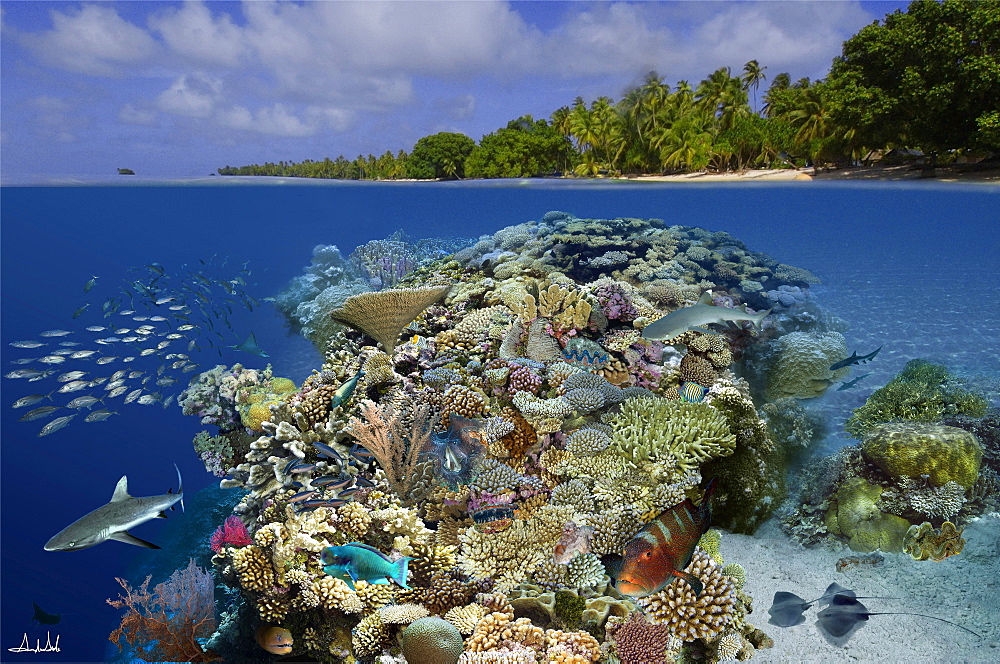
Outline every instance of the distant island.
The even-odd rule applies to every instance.
[[[826,79],[791,81],[788,73],[778,73],[758,101],[758,90],[768,68],[751,59],[735,77],[729,67],[719,68],[694,87],[682,80],[672,87],[654,70],[618,101],[603,96],[588,104],[580,97],[553,112],[548,120],[523,115],[477,142],[462,133],[442,132],[420,138],[411,151],[313,161],[267,163],[217,169],[219,174],[367,180],[556,177],[621,177],[709,172],[722,173],[761,169],[821,168],[868,164],[918,164],[927,177],[939,166],[976,163],[1000,153],[1000,30],[1000,3],[969,0],[915,0],[905,12],[897,11],[864,28],[845,42]]]
[[[119,175],[135,175],[135,173],[132,169],[126,168],[118,168],[117,171]]]

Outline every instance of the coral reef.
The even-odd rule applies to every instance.
[[[203,435],[197,441],[204,460],[227,475],[220,484],[247,491],[235,510],[252,541],[236,543],[221,535],[213,562],[217,576],[240,596],[244,613],[290,633],[292,655],[323,661],[398,661],[399,648],[408,662],[599,662],[632,662],[750,657],[768,638],[746,620],[752,604],[742,589],[747,574],[736,562],[723,566],[717,536],[707,534],[687,569],[706,585],[698,597],[682,582],[635,602],[616,593],[609,562],[649,520],[685,499],[706,476],[720,478],[714,507],[723,526],[750,533],[782,502],[788,451],[808,445],[816,423],[786,402],[769,415],[780,440],[772,438],[744,380],[735,378],[747,350],[770,337],[736,326],[719,334],[690,333],[670,344],[641,338],[643,327],[711,291],[716,306],[770,308],[777,300],[788,317],[803,309],[812,275],[751,251],[730,235],[668,224],[656,219],[582,219],[554,212],[480,238],[454,255],[423,261],[419,244],[398,236],[361,245],[346,261],[334,247],[317,247],[311,267],[279,299],[279,307],[323,352],[324,364],[297,388],[263,371],[220,367],[195,381],[186,409],[213,424],[242,432],[242,441]],[[802,343],[781,342],[775,361],[789,394],[817,393],[833,378],[816,368],[838,349],[835,339],[810,334]],[[411,560],[403,583],[346,583],[324,571],[323,550],[354,543],[372,548],[385,561]],[[813,364],[793,357],[812,343]]]
[[[911,422],[895,422],[882,425],[869,430],[862,443],[862,451],[866,459],[877,466],[893,479],[926,477],[932,485],[940,487],[949,482],[955,482],[965,488],[970,488],[977,480],[982,458],[982,448],[974,435],[964,430],[942,425]]]

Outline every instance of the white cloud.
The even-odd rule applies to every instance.
[[[324,128],[329,128],[339,132],[348,129],[353,119],[352,113],[338,109],[310,106],[304,110],[303,117],[299,117],[291,107],[285,104],[279,103],[270,106],[260,107],[254,113],[241,104],[218,110],[213,119],[222,127],[261,134],[286,137],[302,137],[314,135]]]
[[[21,41],[42,61],[59,68],[80,73],[103,76],[115,76],[125,74],[127,65],[133,65],[149,58],[156,51],[156,42],[141,28],[122,19],[111,5],[85,5],[77,11],[64,13],[52,10],[50,14],[54,27],[46,32],[22,34]]]
[[[171,86],[157,97],[157,105],[160,110],[172,114],[200,118],[204,118],[210,116],[222,98],[222,80],[199,72],[184,75],[175,80]]]
[[[131,104],[125,104],[119,111],[118,116],[118,120],[126,124],[148,126],[154,124],[155,118],[155,113],[150,110],[137,108]]]
[[[462,120],[470,118],[475,113],[476,107],[476,100],[474,96],[470,94],[465,94],[454,97],[437,100],[434,104],[436,110],[454,120]]]
[[[79,114],[74,112],[74,106],[66,99],[49,95],[41,95],[26,100],[25,106],[30,112],[30,122],[35,133],[39,138],[65,143],[75,142],[78,138],[77,132],[89,123]]]
[[[200,2],[187,2],[179,9],[169,8],[150,17],[149,26],[161,35],[166,43],[174,52],[204,64],[213,64],[225,66],[236,66],[247,53],[246,45],[242,29],[234,25],[229,14],[224,12],[214,16],[207,6]]]

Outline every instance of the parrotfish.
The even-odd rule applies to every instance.
[[[354,581],[364,580],[372,584],[388,585],[390,579],[407,590],[408,562],[414,558],[404,557],[392,562],[385,554],[363,543],[353,542],[343,546],[327,547],[322,550],[321,559],[324,565],[324,572],[331,576],[344,580],[351,589],[355,590]]]
[[[686,580],[697,597],[703,590],[703,583],[695,576],[683,571],[690,563],[695,548],[702,535],[708,530],[710,522],[710,500],[716,486],[716,480],[712,479],[706,489],[700,506],[696,507],[689,498],[663,512],[647,525],[625,546],[622,567],[615,586],[622,594],[637,598],[646,597],[660,591],[676,578]]]
[[[364,377],[365,372],[359,368],[355,375],[338,388],[331,399],[331,410],[345,403],[352,395],[360,379]]]

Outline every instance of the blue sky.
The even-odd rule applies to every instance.
[[[777,72],[790,72],[792,79],[823,77],[844,41],[864,26],[909,3],[893,1],[648,2],[42,2],[0,1],[0,177],[7,181],[47,177],[111,175],[121,166],[152,177],[206,175],[220,166],[410,150],[418,138],[439,131],[463,132],[476,140],[525,113],[541,119],[579,95],[589,101],[604,94],[615,99],[652,69],[672,84],[684,78],[694,85],[718,67],[730,66],[735,74],[752,58],[767,67],[764,88]]]

